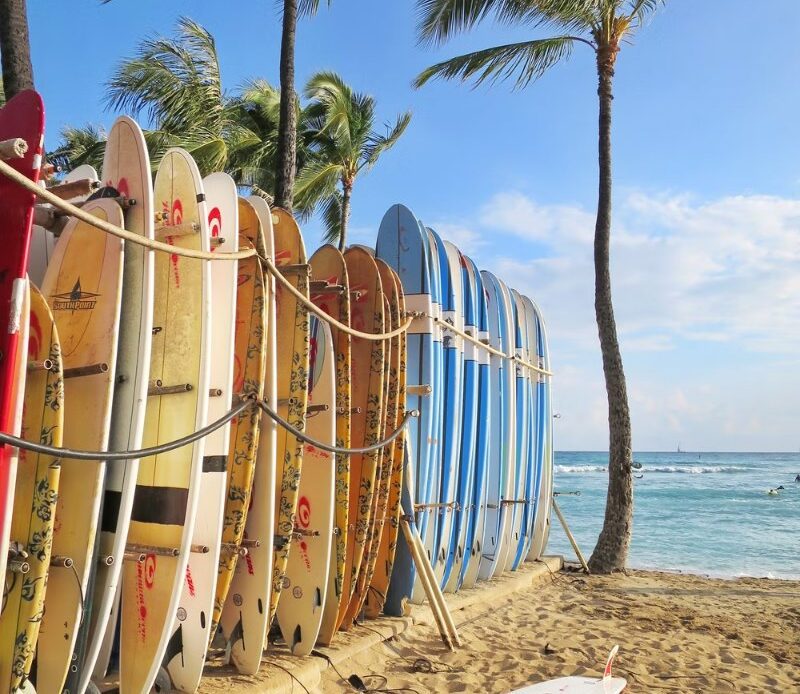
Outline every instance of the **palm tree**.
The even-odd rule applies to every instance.
[[[308,127],[312,129],[315,149],[310,160],[297,178],[296,196],[299,204],[309,212],[318,205],[322,206],[327,242],[338,242],[340,251],[345,248],[353,187],[359,173],[374,166],[382,154],[395,145],[411,120],[411,112],[401,114],[393,125],[387,124],[385,134],[375,131],[375,100],[371,96],[355,92],[336,73],[323,71],[313,75],[305,87],[305,96],[311,100],[308,110]]]
[[[295,90],[295,47],[297,22],[298,16],[313,16],[319,10],[320,0],[283,0],[282,30],[280,64],[280,100],[279,121],[275,173],[275,204],[291,212],[293,205],[293,193],[296,169],[297,101]],[[326,0],[329,6],[331,0]]]
[[[151,156],[155,165],[168,147],[178,145],[188,150],[193,156],[203,174],[225,169],[239,149],[257,146],[257,136],[241,124],[239,101],[229,97],[223,90],[218,56],[213,36],[202,26],[193,20],[183,17],[178,20],[178,30],[175,39],[160,37],[145,39],[140,45],[135,56],[122,62],[108,83],[106,100],[108,107],[137,115],[144,113],[156,127],[150,132]]]
[[[440,43],[492,16],[503,24],[556,30],[554,36],[499,46],[463,55],[432,66],[418,76],[415,83],[418,87],[434,77],[493,82],[514,78],[516,87],[524,87],[570,56],[576,46],[587,46],[594,52],[598,79],[599,115],[599,190],[594,245],[595,281],[595,308],[608,400],[609,439],[609,482],[604,524],[589,564],[591,571],[605,573],[624,569],[631,538],[633,505],[632,486],[632,434],[626,384],[612,304],[609,261],[612,191],[611,145],[612,87],[616,60],[623,40],[635,32],[665,0],[418,0],[420,20],[419,31],[422,40]]]
[[[66,126],[61,132],[61,141],[58,147],[47,154],[48,161],[62,171],[68,171],[83,164],[88,164],[94,167],[97,171],[101,171],[107,135],[103,129],[88,124],[81,127]]]
[[[5,97],[9,99],[22,90],[34,88],[27,17],[26,0],[0,0],[0,50],[2,65],[2,74]]]

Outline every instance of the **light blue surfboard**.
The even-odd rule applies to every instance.
[[[457,336],[453,338],[458,350],[461,363],[461,434],[456,453],[456,507],[453,512],[453,521],[448,560],[444,578],[444,591],[455,592],[460,585],[465,557],[468,552],[467,534],[473,513],[473,499],[478,406],[478,365],[477,358],[478,346]],[[456,328],[477,338],[475,282],[470,281],[466,260],[454,244],[445,240],[445,244],[456,301],[454,323]]]
[[[515,381],[513,366],[507,359],[493,354],[490,359],[490,379],[492,383],[489,405],[491,446],[489,450],[486,487],[486,512],[478,579],[487,580],[499,573],[510,517],[505,502],[509,497],[509,484],[513,477],[510,473],[514,462],[514,426],[512,405]],[[512,347],[511,318],[500,281],[491,273],[482,270],[481,277],[486,291],[489,339],[491,347],[508,355]]]
[[[407,207],[397,204],[388,209],[381,222],[376,245],[376,256],[386,262],[398,273],[404,289],[407,312],[418,311],[428,316],[433,315],[427,234],[423,234],[415,216]],[[428,503],[427,489],[431,456],[431,435],[434,412],[432,396],[421,393],[418,388],[407,394],[407,410],[419,410],[420,416],[409,423],[406,448],[407,456],[404,473],[411,483],[414,499],[404,491],[402,502],[405,514],[414,515],[419,527],[423,516],[421,512],[414,513],[415,504]],[[434,365],[433,324],[430,319],[420,318],[413,322],[407,333],[407,385],[412,386],[432,386]],[[406,601],[410,599],[416,578],[415,569],[409,550],[402,533],[398,536],[395,562],[384,610],[387,615],[403,616]]]
[[[442,424],[440,470],[438,526],[436,536],[433,568],[440,585],[444,588],[447,573],[451,566],[450,548],[457,492],[458,455],[461,437],[463,351],[461,347],[462,339],[444,328],[443,333],[443,357]],[[434,230],[428,229],[435,242],[440,271],[442,319],[458,328],[463,320],[462,314],[458,309],[461,296],[461,283],[460,268],[454,268],[449,259],[445,244]]]
[[[490,388],[491,386],[490,353],[484,349],[476,348],[477,376],[475,419],[475,441],[474,470],[469,511],[466,524],[465,557],[461,568],[460,587],[470,588],[475,586],[479,571],[486,512],[486,492],[487,468],[491,438]],[[469,290],[468,295],[472,304],[471,311],[474,318],[477,339],[485,344],[489,342],[487,298],[478,268],[470,258],[465,256],[464,272]],[[469,324],[470,310],[468,306],[465,316],[465,323]],[[465,413],[465,428],[467,420]]]

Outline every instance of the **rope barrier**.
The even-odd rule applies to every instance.
[[[220,418],[197,431],[189,435],[161,445],[132,451],[108,452],[89,451],[55,447],[44,444],[32,442],[0,431],[0,444],[9,444],[18,448],[55,457],[76,460],[96,461],[125,460],[134,458],[143,458],[168,452],[190,444],[206,436],[220,428],[256,402],[254,399],[246,399]]]
[[[522,359],[516,355],[509,355],[486,344],[470,334],[460,330],[444,319],[436,317],[432,319],[446,330],[447,330],[459,336],[465,340],[483,349],[493,355],[513,361],[523,367],[547,376],[553,376],[552,372],[544,369]]]
[[[236,252],[221,253],[182,248],[158,241],[146,238],[100,219],[82,209],[63,200],[46,189],[38,185],[0,159],[0,172],[7,177],[38,197],[70,216],[74,217],[96,228],[119,238],[142,246],[174,255],[203,260],[236,260],[251,257],[256,254],[255,248]]]
[[[408,318],[405,323],[390,332],[380,334],[368,333],[357,330],[335,319],[314,304],[288,280],[284,277],[279,268],[268,258],[262,256],[261,263],[294,297],[298,301],[310,311],[334,327],[354,337],[375,341],[389,340],[407,331],[414,319],[413,317]]]
[[[357,448],[341,448],[323,443],[312,438],[294,427],[276,412],[264,401],[257,401],[258,406],[271,418],[296,438],[328,452],[347,455],[367,453],[384,447],[396,439],[404,430],[410,419],[419,416],[419,412],[415,410],[407,411],[398,428],[382,441],[368,446]]]

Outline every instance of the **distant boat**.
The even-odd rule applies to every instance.
[[[680,442],[677,446],[677,453],[682,453]]]

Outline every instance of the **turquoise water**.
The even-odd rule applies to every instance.
[[[800,484],[793,481],[800,470],[800,454],[784,453],[636,453],[633,458],[643,466],[634,472],[644,477],[634,480],[634,526],[629,565],[635,568],[678,570],[723,577],[746,576],[800,579]],[[602,526],[607,484],[607,453],[579,452],[557,452],[555,458],[555,490],[559,492],[580,491],[580,496],[559,496],[557,500],[580,547],[588,559]],[[548,551],[563,554],[570,560],[574,555],[555,515]],[[776,496],[767,495],[767,491],[780,485],[786,488]]]

